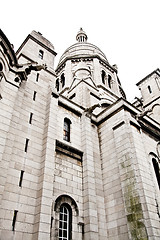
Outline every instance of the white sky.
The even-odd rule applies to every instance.
[[[75,38],[80,26],[88,34],[88,42],[96,45],[103,51],[111,65],[118,64],[118,74],[123,88],[126,93],[128,101],[131,101],[135,96],[139,96],[139,91],[135,84],[151,72],[160,67],[160,0],[77,0],[29,0],[5,0],[1,2],[1,12],[0,16],[1,28],[8,38],[11,43],[14,44],[16,50],[31,31],[34,30],[41,32],[47,39],[53,43],[55,50],[58,54],[56,58],[55,67],[61,55],[68,47],[76,42]]]

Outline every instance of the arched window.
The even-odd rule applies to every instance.
[[[61,76],[62,89],[65,85],[65,79],[64,72]]]
[[[69,240],[71,239],[72,227],[72,211],[71,207],[67,204],[63,204],[60,206],[59,219],[59,227],[58,232],[59,240]]]
[[[106,74],[104,70],[103,69],[101,74],[102,82],[104,85],[105,83],[105,78]]]
[[[69,142],[70,140],[70,127],[71,121],[69,119],[65,118],[64,121],[63,137],[63,140],[65,140]]]
[[[78,223],[78,220],[79,212],[77,204],[73,198],[71,196],[67,195],[63,194],[65,195],[61,195],[55,200],[54,209],[53,215],[51,219],[51,239],[62,240],[70,240],[72,239],[72,231],[74,231],[74,227],[72,230],[72,225],[74,225]],[[74,235],[75,233],[75,232],[73,233]]]
[[[43,59],[44,52],[41,50],[39,50],[39,58],[42,59]]]
[[[148,89],[149,93],[152,93],[152,90],[149,84]]]
[[[160,171],[158,161],[154,158],[152,158],[152,161],[154,169],[158,184],[160,190]]]
[[[112,78],[109,74],[108,76],[108,87],[111,88],[111,82]]]

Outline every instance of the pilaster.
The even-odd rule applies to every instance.
[[[94,81],[96,85],[102,84],[101,79],[101,71],[100,66],[99,59],[95,58],[93,59],[94,69]]]
[[[98,215],[96,203],[96,197],[95,176],[94,161],[93,150],[94,146],[93,145],[92,132],[90,119],[83,113],[82,118],[81,116],[82,137],[82,148],[84,153],[83,158],[83,188],[84,208],[84,239],[87,240],[95,240],[99,239],[98,234]]]
[[[65,70],[65,72],[66,86],[64,86],[69,88],[70,87],[73,80],[73,78],[71,68],[71,63],[72,65],[71,60],[68,60],[66,63]]]
[[[43,141],[43,153],[41,165],[41,175],[39,178],[39,191],[38,195],[39,195],[38,199],[39,205],[37,208],[37,216],[36,216],[38,227],[38,234],[37,239],[41,240],[46,239],[44,240],[50,239],[51,223],[52,206],[53,192],[53,180],[54,176],[55,154],[55,146],[56,132],[57,114],[58,100],[55,96],[50,99],[52,95],[49,95],[48,100],[46,111],[45,127]]]
[[[148,239],[148,236],[146,227],[146,223],[144,215],[143,203],[142,198],[143,194],[143,190],[140,190],[142,183],[141,175],[138,162],[138,158],[137,151],[135,148],[134,143],[135,139],[133,138],[132,127],[130,124],[128,117],[124,116],[123,121],[113,127],[115,146],[117,160],[118,162],[120,178],[122,191],[122,195],[126,217],[126,221],[128,229],[129,239]],[[141,141],[138,143],[141,144]]]

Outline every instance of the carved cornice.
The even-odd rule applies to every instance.
[[[109,70],[114,73],[115,71],[117,74],[117,70],[108,64],[107,60],[103,60],[100,56],[96,54],[90,55],[91,54],[87,55],[88,54],[84,55],[80,54],[76,56],[73,56],[69,57],[69,56],[64,58],[64,60],[60,63],[59,63],[57,67],[56,72],[60,70],[58,69],[69,60],[73,61],[71,62],[88,61],[93,61],[94,57],[95,58],[99,59],[99,62],[102,64],[104,64],[104,66],[108,67]]]
[[[83,58],[79,58],[73,59],[70,61],[73,63],[82,61],[86,62],[89,61],[93,61],[93,59],[91,58],[85,58],[81,57]]]
[[[116,72],[117,74],[117,70],[116,69],[111,67],[109,64],[101,60],[99,60],[99,63],[105,67],[106,68],[113,73]]]

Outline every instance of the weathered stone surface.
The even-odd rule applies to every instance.
[[[95,46],[87,42],[87,34],[81,29],[77,36],[78,42],[67,49],[59,61],[58,67],[54,71],[54,58],[56,54],[53,45],[39,33],[33,31],[26,39],[15,55],[8,41],[0,29],[0,62],[1,66],[0,79],[0,135],[0,239],[30,240],[37,239],[59,240],[59,230],[60,210],[61,206],[67,207],[71,220],[72,232],[68,239],[85,240],[98,240],[159,239],[160,233],[160,197],[159,192],[160,182],[158,173],[159,157],[157,145],[160,136],[159,113],[159,87],[160,70],[156,70],[137,84],[141,89],[143,100],[139,99],[132,104],[128,103],[117,75],[117,68],[110,65],[104,53]],[[69,125],[64,125],[65,119],[69,119]],[[37,64],[43,70],[37,71]],[[152,159],[156,161],[153,166]]]

